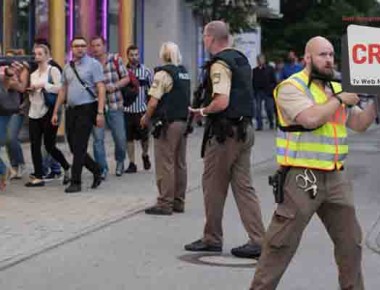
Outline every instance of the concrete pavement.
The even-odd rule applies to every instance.
[[[29,192],[20,184],[13,184],[8,192],[1,195],[0,252],[3,268],[0,272],[0,289],[180,289],[247,289],[254,272],[253,267],[246,267],[246,261],[231,258],[229,251],[231,247],[244,243],[246,239],[236,208],[229,195],[224,218],[225,235],[224,254],[227,258],[217,256],[209,258],[214,266],[204,263],[191,263],[184,261],[183,257],[189,254],[183,250],[183,245],[200,237],[204,221],[202,193],[200,187],[200,177],[202,170],[202,162],[199,156],[200,137],[201,133],[198,129],[190,139],[188,148],[189,172],[189,190],[185,214],[168,217],[155,217],[139,214],[126,218],[143,207],[154,202],[156,191],[152,172],[118,178],[112,177],[96,191],[88,190],[79,195],[67,196],[63,193],[63,187],[52,183],[45,192]],[[380,201],[378,176],[380,156],[380,131],[376,128],[367,134],[350,136],[351,149],[348,165],[348,172],[353,180],[359,218],[368,244],[377,249],[379,242],[378,233],[380,226],[375,224],[378,218]],[[336,268],[334,264],[331,242],[320,222],[315,217],[306,231],[298,252],[279,286],[279,290],[310,289],[337,289]],[[264,221],[267,226],[275,205],[266,178],[276,167],[273,156],[274,141],[273,132],[266,131],[257,133],[254,154],[254,182],[262,204]],[[365,246],[363,264],[366,289],[378,289],[380,266],[380,256]],[[226,263],[238,263],[237,267],[220,267]],[[10,268],[14,261],[23,261]],[[46,251],[59,243],[59,247]],[[38,252],[42,254],[30,256]],[[33,259],[20,260],[29,257]],[[201,262],[208,259],[203,257]]]

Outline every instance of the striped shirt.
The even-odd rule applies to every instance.
[[[120,73],[120,77],[123,78],[127,76],[127,72],[126,68],[123,63],[122,59],[116,55],[111,53],[107,55],[107,59],[105,65],[103,66],[103,70],[105,78],[104,82],[106,86],[109,85],[114,85],[120,80],[119,75],[117,70],[118,68]],[[123,98],[120,90],[116,90],[115,92],[106,94],[106,105],[109,110],[117,110],[123,108]],[[117,59],[118,67],[116,67],[115,63],[115,59]]]
[[[125,109],[126,112],[131,113],[139,113],[146,112],[147,108],[147,93],[152,83],[152,72],[142,64],[140,64],[136,67],[133,67],[127,64],[127,68],[131,70],[136,76],[140,83],[139,95],[137,97],[135,102],[130,106]]]

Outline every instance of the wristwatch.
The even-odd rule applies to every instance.
[[[104,115],[104,112],[99,112],[98,110],[97,114],[100,115]]]

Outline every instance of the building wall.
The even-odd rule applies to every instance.
[[[193,16],[190,7],[186,4],[184,0],[145,0],[144,15],[144,52],[145,64],[150,67],[154,67],[160,64],[159,59],[159,51],[163,42],[172,41],[178,44],[183,57],[183,63],[188,69],[194,81],[197,77],[198,43],[198,33],[196,20]]]

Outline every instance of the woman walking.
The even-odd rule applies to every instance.
[[[45,185],[43,178],[43,168],[41,148],[42,140],[44,141],[45,149],[54,159],[58,161],[65,170],[63,183],[66,184],[69,182],[69,172],[70,166],[61,151],[56,148],[56,138],[58,126],[53,126],[51,122],[52,114],[54,106],[54,102],[52,103],[48,102],[46,96],[49,94],[57,94],[60,88],[61,72],[56,68],[48,64],[50,57],[50,53],[49,48],[45,45],[36,45],[34,49],[35,59],[38,65],[38,69],[31,74],[29,93],[30,104],[29,115],[29,130],[31,146],[31,151],[34,169],[34,173],[29,182],[25,184],[28,187],[36,187]]]
[[[24,92],[27,84],[28,71],[26,67],[21,64],[17,63],[13,63],[10,67],[1,67],[0,80],[0,148],[5,145],[7,137],[7,132],[11,116],[19,110],[20,98],[20,93]],[[0,191],[4,191],[6,186],[7,170],[6,166],[0,157]]]

